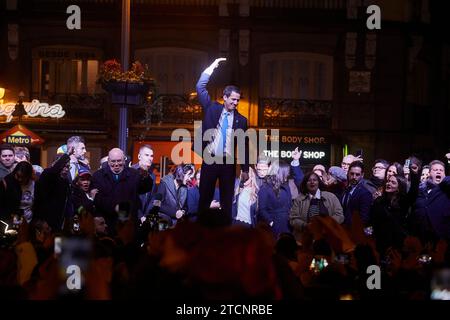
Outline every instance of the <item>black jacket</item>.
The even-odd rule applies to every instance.
[[[214,101],[212,101],[206,88],[206,86],[209,81],[210,75],[202,73],[196,86],[199,101],[202,107],[204,116],[202,123],[201,132],[196,133],[201,137],[204,137],[205,132],[210,129],[214,129],[218,126],[219,120],[223,110],[224,105]],[[234,118],[232,126],[232,130],[241,129],[245,132],[247,129],[247,119],[236,110],[234,110]],[[249,168],[249,144],[248,139],[245,139],[245,163],[241,164],[242,171],[248,172]],[[202,143],[200,151],[197,145],[193,144],[193,149],[197,154],[202,155],[209,141],[205,141],[201,138]],[[235,137],[234,147],[237,148],[237,141]]]
[[[181,185],[178,189],[175,188],[174,177],[172,174],[168,174],[162,179],[158,189],[158,193],[162,194],[162,198],[160,212],[171,217],[172,219],[176,219],[176,212],[179,210],[185,210],[187,213],[187,188],[185,185]]]
[[[5,220],[9,219],[13,213],[18,213],[20,206],[22,195],[22,190],[20,185],[18,181],[14,178],[14,174],[10,173],[2,179],[0,179],[0,219]]]
[[[95,208],[93,200],[89,199],[86,193],[78,186],[74,183],[72,183],[72,192],[71,196],[73,205],[75,212],[82,206],[86,209],[86,211],[94,215],[95,217]]]
[[[384,253],[388,248],[392,246],[398,249],[402,248],[404,238],[407,236],[407,218],[409,210],[409,204],[406,196],[399,199],[396,203],[392,204],[388,198],[384,195],[375,200],[371,208],[370,215],[370,222],[374,229],[374,235],[376,242],[377,248],[380,253]]]
[[[35,197],[33,209],[34,217],[45,220],[49,225],[53,231],[57,232],[62,230],[64,219],[73,216],[73,206],[71,200],[71,186],[67,178],[63,178],[59,175],[64,166],[68,163],[70,158],[67,154],[64,154],[53,166],[44,170],[41,175],[35,186]]]
[[[94,200],[94,204],[96,209],[96,213],[104,217],[110,227],[113,228],[117,219],[117,214],[115,211],[115,206],[123,202],[128,202],[130,205],[130,214],[137,216],[137,211],[141,206],[139,195],[150,191],[153,184],[153,180],[149,175],[141,176],[140,171],[127,167],[119,174],[119,180],[115,181],[111,170],[108,166],[97,171],[92,175],[91,189],[97,188],[99,191]]]

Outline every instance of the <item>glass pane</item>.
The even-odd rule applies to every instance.
[[[88,60],[87,89],[89,94],[94,94],[97,90],[98,92],[96,83],[98,75],[99,62],[96,60]]]

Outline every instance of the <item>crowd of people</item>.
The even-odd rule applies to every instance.
[[[113,147],[95,170],[86,157],[86,145],[82,136],[69,137],[66,147],[59,150],[51,166],[44,169],[32,164],[27,147],[0,146],[0,219],[2,223],[0,270],[0,295],[20,299],[52,299],[70,297],[94,299],[139,298],[234,299],[251,298],[288,299],[369,299],[386,297],[404,299],[429,299],[432,294],[432,280],[436,271],[450,266],[450,177],[446,177],[446,164],[438,159],[426,165],[412,155],[403,165],[378,158],[368,171],[363,158],[346,155],[340,165],[327,168],[324,164],[315,165],[313,170],[304,174],[301,163],[302,150],[293,149],[291,163],[262,156],[248,170],[248,177],[236,176],[230,216],[226,212],[219,188],[215,188],[209,208],[203,209],[199,205],[202,170],[189,163],[176,166],[157,183],[153,167],[153,148],[149,145],[140,146],[137,164],[128,163],[122,150]],[[67,274],[61,271],[64,253],[69,263],[87,261],[82,273],[82,285],[79,290],[63,291]],[[376,265],[381,268],[381,290],[370,290],[367,286],[367,266]],[[89,244],[83,254],[71,252],[67,239],[86,240]],[[450,153],[443,159],[450,162]]]
[[[66,145],[60,148],[53,164],[45,169],[32,165],[29,152],[25,147],[0,146],[0,226],[2,234],[0,253],[0,297],[34,299],[76,298],[95,299],[149,298],[191,301],[195,299],[306,299],[364,299],[387,298],[410,299],[450,298],[450,272],[436,273],[450,267],[450,177],[446,177],[446,163],[436,159],[425,166],[418,157],[410,156],[404,164],[377,158],[369,169],[361,156],[346,155],[340,164],[327,169],[325,164],[319,164],[305,174],[301,163],[302,151],[295,148],[290,162],[260,156],[255,165],[250,165],[248,142],[245,138],[239,173],[236,164],[237,131],[244,132],[248,129],[247,119],[236,110],[242,93],[238,87],[230,85],[223,89],[223,103],[212,101],[206,87],[214,72],[227,58],[218,58],[202,72],[196,86],[197,95],[203,110],[201,150],[193,149],[203,157],[200,169],[191,164],[177,165],[157,183],[152,165],[154,151],[150,145],[141,145],[136,164],[129,163],[123,150],[114,147],[102,160],[97,171],[87,158],[85,140],[79,136],[69,137]],[[450,164],[450,153],[443,160]],[[379,271],[370,276],[370,270]]]

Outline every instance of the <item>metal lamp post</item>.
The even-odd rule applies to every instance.
[[[121,59],[123,66],[124,70],[129,70],[130,48],[130,0],[122,0],[122,17],[121,40]],[[127,153],[127,148],[128,126],[128,115],[127,108],[125,104],[120,107],[119,114],[119,136],[118,138],[119,148],[123,150],[126,155]]]

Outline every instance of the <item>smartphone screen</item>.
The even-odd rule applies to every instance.
[[[409,168],[410,166],[410,159],[406,159],[405,162],[405,167]]]

